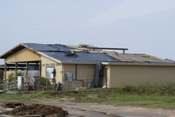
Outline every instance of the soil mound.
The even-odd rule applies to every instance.
[[[55,106],[54,106],[39,104],[33,104],[31,105],[25,105],[14,109],[14,110],[1,113],[2,114],[12,115],[15,116],[24,116],[31,117],[29,116],[33,117],[35,115],[37,117],[65,117],[69,114],[67,113],[69,112],[62,110],[63,109]]]

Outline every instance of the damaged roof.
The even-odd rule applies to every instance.
[[[86,52],[76,52],[70,53],[72,52],[68,53],[70,52],[42,52],[45,54],[49,56],[59,60],[63,62],[94,62],[101,61],[99,62],[108,61],[114,61],[118,62],[121,61],[117,59],[112,57],[107,54],[103,53],[98,53],[92,52],[94,53]]]
[[[166,63],[172,64],[170,63],[175,63],[175,61],[166,59],[162,59],[155,56],[144,54],[133,54],[127,53],[123,54],[114,52],[106,52],[107,54],[113,57],[122,61],[123,62],[130,62],[145,63],[163,63],[168,64]]]
[[[119,61],[119,60],[110,56],[109,55],[102,52],[95,52],[79,51],[75,51],[73,50],[78,48],[75,48],[68,46],[60,44],[38,44],[26,43],[23,45],[26,45],[28,47],[41,52],[49,56],[59,60],[62,62],[93,62],[102,61],[100,62],[105,61]]]
[[[54,52],[54,51],[58,52],[63,51],[61,52],[67,51],[71,51],[71,49],[74,49],[65,45],[59,44],[43,44],[29,43],[22,43],[28,47],[38,51],[44,52],[43,51],[47,52],[51,51],[49,52]]]
[[[46,55],[62,62],[84,62],[82,63],[88,62],[86,63],[92,62],[94,63],[98,61],[103,62],[124,62],[129,63],[127,62],[134,63],[132,62],[139,63],[152,63],[171,64],[175,64],[175,61],[172,60],[162,59],[159,58],[154,56],[143,54],[134,54],[122,53],[118,53],[115,51],[105,51],[104,53],[103,48],[88,46],[90,47],[86,46],[88,45],[79,47],[80,46],[71,46],[60,44],[46,44],[28,43],[23,43],[16,46],[4,54],[0,56],[0,58],[6,58],[11,55],[20,50],[26,47],[34,51],[42,53],[44,55]],[[104,48],[105,49],[112,49],[127,50],[127,48]]]

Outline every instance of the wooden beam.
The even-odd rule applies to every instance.
[[[6,74],[7,70],[7,63],[5,61],[5,69],[4,76],[4,80],[6,80],[7,76],[7,72]]]
[[[26,77],[28,80],[28,70],[29,62],[26,62]]]
[[[128,50],[128,48],[112,48],[100,47],[86,47],[89,49],[99,49],[112,50]]]
[[[17,61],[15,64],[15,77],[17,78],[18,65]]]
[[[29,62],[26,62],[26,74],[27,86],[27,93],[29,93],[29,81],[28,74],[28,70]]]
[[[40,60],[39,63],[39,69],[40,75],[41,77],[42,68],[42,64]]]

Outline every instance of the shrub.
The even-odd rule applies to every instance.
[[[46,81],[47,83],[48,84],[50,85],[51,84],[49,79],[41,76],[40,78],[39,76],[39,80],[40,84],[46,86]]]
[[[115,89],[117,91],[115,92],[124,93],[128,93],[135,92],[135,86],[127,85],[123,84],[119,86]]]
[[[16,76],[17,75],[18,76],[22,76],[22,73],[21,72],[17,72]]]
[[[14,73],[10,73],[8,76],[8,81],[11,82],[14,78]]]

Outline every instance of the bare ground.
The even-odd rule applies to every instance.
[[[175,117],[175,109],[165,109],[157,108],[159,109],[151,108],[138,107],[128,106],[116,106],[104,104],[92,103],[83,103],[77,102],[73,99],[63,99],[59,100],[53,99],[43,99],[38,102],[37,103],[49,105],[60,107],[69,113],[69,117]],[[7,102],[7,100],[0,100],[0,103]],[[0,107],[0,111],[4,111],[7,110],[1,107]],[[34,102],[24,102],[23,103],[31,104]],[[8,102],[11,101],[13,100],[8,100]]]

